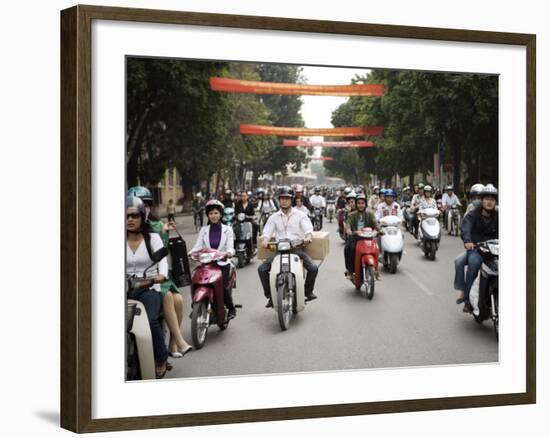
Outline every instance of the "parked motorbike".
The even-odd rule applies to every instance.
[[[217,262],[226,258],[226,254],[211,248],[206,248],[192,254],[192,259],[200,263],[193,271],[191,289],[192,304],[191,325],[191,334],[194,346],[198,349],[202,348],[206,342],[209,326],[215,324],[222,330],[225,330],[229,324],[228,311],[225,306],[224,301],[224,288],[221,267],[217,265]],[[232,264],[228,281],[230,290],[236,287],[236,270]],[[234,307],[241,307],[237,305]]]
[[[331,224],[335,216],[336,210],[335,205],[335,201],[330,200],[328,202],[327,200],[327,205],[326,209],[327,211],[327,218]]]
[[[404,235],[399,227],[403,219],[391,214],[380,219],[380,224],[385,233],[381,236],[380,243],[380,257],[384,266],[388,269],[390,273],[395,273],[397,269],[397,266],[402,257],[404,245]]]
[[[370,300],[373,298],[375,286],[375,273],[378,269],[379,248],[376,239],[376,231],[369,227],[356,231],[357,241],[355,251],[355,259],[354,274],[351,280],[357,290],[361,292],[363,296]]]
[[[314,231],[320,231],[322,227],[322,222],[323,216],[322,209],[317,207],[313,207],[312,215],[312,219],[313,227]]]
[[[249,264],[254,255],[253,236],[253,226],[251,221],[254,217],[245,215],[245,213],[239,213],[237,216],[237,221],[234,223],[233,228],[235,238],[234,242],[235,250],[235,256],[237,259],[237,267],[242,268],[245,264]]]
[[[235,209],[230,207],[226,207],[225,209],[224,207],[224,215],[223,213],[222,221],[225,225],[232,226],[234,221]]]
[[[418,230],[419,242],[425,256],[430,260],[435,260],[436,254],[438,249],[441,236],[441,227],[438,219],[439,215],[439,211],[435,208],[428,208],[419,213],[419,228]]]
[[[147,277],[147,271],[168,255],[168,249],[164,247],[155,252],[152,256],[153,263],[146,269],[142,277],[131,275],[126,277],[127,294],[126,325],[126,380],[156,379],[152,337],[148,316],[145,308],[141,302],[131,298],[133,292],[142,289],[151,287],[154,283],[154,277]]]
[[[474,310],[472,312],[476,322],[481,323],[486,320],[491,319],[493,323],[495,335],[498,340],[499,332],[499,316],[498,311],[499,305],[498,282],[498,276],[499,268],[498,264],[499,256],[499,239],[493,239],[476,244],[476,249],[482,257],[482,263],[478,277],[475,279],[470,292],[470,302]]]
[[[446,213],[446,227],[449,235],[459,236],[460,232],[460,226],[462,218],[461,217],[461,213],[458,205],[452,205]]]
[[[278,252],[272,262],[272,267],[270,275],[271,297],[274,309],[277,313],[280,326],[283,331],[289,328],[292,317],[305,309],[305,292],[304,288],[305,280],[304,270],[302,261],[300,257],[292,253],[293,249],[303,248],[305,242],[301,241],[292,242],[288,239],[283,239],[276,242],[270,242],[268,248],[272,251]]]

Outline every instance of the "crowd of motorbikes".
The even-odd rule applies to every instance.
[[[358,291],[369,300],[373,299],[379,262],[390,274],[395,274],[404,254],[404,231],[410,232],[417,240],[420,248],[428,260],[435,260],[441,237],[441,228],[446,228],[448,235],[459,236],[462,217],[460,209],[454,206],[445,209],[438,203],[437,207],[415,212],[410,200],[400,200],[401,216],[389,215],[378,219],[379,231],[369,228],[362,228],[356,232],[357,243],[355,247],[355,274],[350,280]],[[196,267],[190,273],[191,299],[191,337],[195,348],[200,349],[205,345],[209,328],[216,324],[222,331],[227,328],[231,319],[224,303],[224,287],[221,269],[216,263],[226,255],[214,249],[204,249],[190,256]],[[300,258],[293,254],[293,250],[304,247],[304,241],[281,240],[269,243],[269,249],[275,254],[270,275],[272,304],[282,330],[288,330],[293,316],[304,310],[306,301],[304,291],[305,272]],[[155,378],[155,374],[151,334],[144,306],[138,301],[128,299],[126,316],[127,334],[127,380]],[[270,216],[276,209],[266,210],[254,209],[254,216],[243,213],[235,214],[235,205],[229,205],[224,208],[223,223],[232,227],[234,232],[234,261],[231,265],[229,287],[236,288],[237,278],[236,268],[241,268],[250,263],[257,253],[256,236],[261,234]],[[476,321],[480,323],[491,318],[498,338],[498,239],[479,243],[476,247],[483,259],[482,267],[474,288],[481,297],[480,291],[487,291],[476,303],[473,314]],[[347,239],[344,229],[344,223],[349,213],[349,206],[339,206],[336,198],[338,194],[335,189],[331,196],[327,196],[326,205],[321,208],[311,208],[310,217],[315,231],[322,230],[323,218],[331,223],[335,220],[339,223],[337,230],[343,241]],[[204,203],[193,203],[193,221],[196,233],[204,224]],[[148,282],[146,271],[142,278],[127,278],[127,286],[129,291]],[[168,255],[168,250],[160,250],[153,254],[153,265]]]

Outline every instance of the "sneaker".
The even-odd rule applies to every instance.
[[[273,308],[273,303],[271,298],[269,298],[268,301],[265,306],[267,308]]]
[[[311,294],[306,294],[306,298],[305,301],[311,301],[316,299],[318,297],[313,293],[309,293]]]
[[[236,309],[234,308],[230,309],[229,308],[228,315],[228,319],[230,320],[235,318],[236,316]]]
[[[469,302],[465,302],[464,304],[463,311],[465,313],[471,313],[473,312],[473,308]]]

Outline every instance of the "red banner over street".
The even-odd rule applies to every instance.
[[[359,148],[372,147],[376,145],[373,142],[369,141],[318,141],[296,140],[285,139],[283,142],[283,146],[288,147],[332,147],[355,148]]]
[[[210,80],[211,89],[216,91],[257,94],[309,95],[342,96],[382,96],[384,92],[384,84],[362,84],[340,85],[317,85],[263,82],[257,81],[250,81],[217,77],[212,77]]]
[[[378,135],[383,135],[384,129],[382,126],[349,127],[329,128],[301,128],[277,127],[266,125],[262,125],[240,124],[240,134],[264,135],[281,136],[330,136],[353,137],[369,135],[373,136]]]
[[[327,156],[323,156],[321,157],[314,157],[310,158],[311,160],[318,161],[334,161],[334,158],[332,157]]]

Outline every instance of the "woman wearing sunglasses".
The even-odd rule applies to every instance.
[[[134,197],[128,197],[126,203],[127,237],[126,264],[126,274],[138,277],[143,277],[144,272],[152,263],[151,255],[164,246],[160,236],[153,232],[145,221],[145,207],[141,199]],[[151,330],[157,378],[163,378],[166,372],[168,352],[164,340],[163,332],[159,322],[159,315],[162,302],[160,285],[168,278],[168,266],[166,257],[147,271],[147,277],[155,276],[153,283],[130,291],[128,298],[140,301],[145,307]]]

